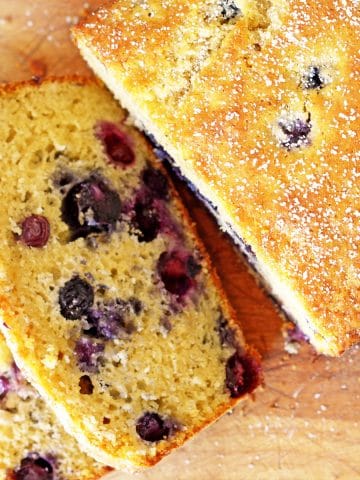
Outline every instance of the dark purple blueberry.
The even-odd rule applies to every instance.
[[[222,346],[235,346],[236,341],[235,338],[235,334],[233,330],[229,325],[227,321],[223,316],[222,314],[221,314],[218,319],[217,323],[216,330],[218,333],[220,338],[220,342]]]
[[[287,122],[283,120],[279,121],[279,125],[282,131],[287,137],[280,143],[289,150],[293,148],[297,148],[309,144],[309,140],[308,136],[311,130],[312,125],[309,118],[305,121],[299,118]]]
[[[124,319],[128,309],[128,304],[120,299],[107,302],[103,304],[98,304],[98,308],[91,309],[87,316],[87,320],[92,328],[88,333],[98,338],[113,339],[126,335],[128,333]]]
[[[2,375],[0,377],[0,400],[2,400],[6,396],[10,389],[10,382],[8,378],[6,376]]]
[[[126,167],[132,165],[135,161],[135,155],[131,143],[131,139],[114,124],[109,122],[101,122],[97,128],[97,135],[104,145],[106,152],[111,163],[116,166]]]
[[[79,183],[75,184],[68,192],[63,199],[62,206],[62,220],[73,230],[72,241],[80,237],[85,237],[93,233],[110,232],[114,229],[116,222],[119,218],[121,213],[121,203],[120,198],[117,192],[109,188],[105,182],[98,175],[94,175]]]
[[[79,380],[80,394],[90,395],[93,393],[94,387],[92,383],[91,378],[87,375],[82,375]]]
[[[135,213],[133,220],[133,223],[136,229],[139,233],[138,234],[139,241],[148,242],[154,240],[157,236],[159,232],[160,228],[160,222],[156,211],[151,203],[146,203],[140,200],[138,200],[135,205],[134,209]]]
[[[21,460],[20,467],[14,470],[13,475],[14,480],[54,480],[54,471],[53,467],[50,462],[36,453],[30,453],[27,457]]]
[[[152,442],[156,442],[166,438],[171,434],[171,427],[170,423],[164,420],[161,416],[154,412],[147,412],[137,420],[136,427],[136,431],[140,438],[146,441]]]
[[[233,0],[221,0],[220,2],[221,10],[221,14],[223,18],[224,21],[228,21],[236,17],[240,14],[240,10],[239,8]]]
[[[231,398],[237,398],[245,394],[253,391],[259,383],[260,375],[260,366],[256,359],[248,354],[244,354],[242,355],[236,352],[228,359],[226,366],[226,386],[230,392]]]
[[[65,283],[63,287],[60,288],[59,293],[59,297],[60,311],[63,317],[70,320],[75,320],[79,319],[88,312],[94,301],[94,296],[93,287],[85,280],[77,276],[75,276]]]
[[[189,270],[189,259],[191,256],[182,252],[175,250],[171,252],[164,252],[160,255],[157,266],[160,277],[167,291],[173,294],[180,296],[185,295],[194,284],[193,278],[200,269],[195,268],[191,260]]]
[[[77,358],[77,363],[81,371],[92,373],[97,373],[99,368],[99,364],[102,354],[104,351],[104,345],[101,343],[97,343],[87,338],[81,338],[76,342],[75,349],[75,354]]]
[[[160,170],[149,167],[144,170],[142,174],[142,178],[146,186],[150,189],[152,194],[155,198],[166,199],[168,198],[168,183],[167,179],[163,173]]]
[[[47,244],[50,234],[50,226],[48,221],[46,217],[39,215],[34,214],[27,217],[22,221],[21,226],[22,231],[19,238],[27,246],[39,248],[44,246]]]
[[[321,75],[320,73],[320,69],[318,67],[314,66],[310,66],[308,70],[303,76],[302,80],[302,84],[303,88],[308,89],[320,89],[324,87],[325,85],[324,80]]]

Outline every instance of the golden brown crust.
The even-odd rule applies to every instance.
[[[336,355],[360,340],[360,308],[358,300],[360,291],[359,218],[358,212],[359,184],[359,60],[358,54],[359,12],[355,2],[275,1],[267,12],[268,24],[266,28],[250,29],[247,14],[237,20],[237,28],[231,30],[218,47],[192,76],[191,85],[179,96],[166,92],[167,100],[163,101],[157,87],[163,84],[163,66],[167,69],[168,51],[175,55],[179,45],[175,31],[186,24],[191,1],[159,2],[149,1],[149,9],[155,13],[148,20],[135,9],[134,3],[118,1],[108,8],[101,9],[74,29],[74,36],[85,56],[104,65],[103,80],[114,80],[111,87],[131,111],[158,139],[173,156],[183,172],[218,209],[223,219],[254,251],[268,278],[268,283],[282,292],[278,297],[291,297],[288,309],[320,352]],[[289,142],[285,129],[298,119],[311,128],[302,145]],[[319,68],[323,84],[317,88],[306,86],[306,77],[313,67]]]

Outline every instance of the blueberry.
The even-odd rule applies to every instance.
[[[10,383],[9,379],[5,376],[1,375],[0,378],[0,400],[2,400],[7,394],[10,389]]]
[[[70,320],[75,320],[79,319],[88,312],[94,301],[94,294],[93,287],[85,280],[77,276],[75,276],[65,283],[63,287],[60,288],[59,293],[59,297],[60,311],[63,317]]]
[[[117,192],[109,188],[105,181],[95,174],[81,182],[76,184],[71,188],[63,199],[62,206],[62,219],[70,228],[73,232],[71,239],[74,240],[80,237],[85,237],[93,233],[110,232],[114,229],[116,222],[119,218],[121,213],[121,203],[120,198]]]
[[[104,345],[101,343],[97,343],[87,338],[81,338],[76,342],[75,349],[75,354],[77,358],[77,363],[81,371],[93,373],[97,373],[99,369],[99,364],[101,357],[101,355],[104,351]]]
[[[314,66],[310,66],[307,72],[303,75],[302,80],[302,85],[304,89],[320,89],[324,87],[325,85],[324,80],[320,73],[320,69],[318,67]]]
[[[131,141],[127,135],[118,128],[115,124],[108,122],[101,122],[97,129],[97,134],[100,140],[103,142],[106,152],[111,163],[116,166],[126,167],[132,165],[135,161],[135,155],[131,145]]]
[[[200,270],[194,265],[197,265],[194,259],[190,256],[175,250],[171,252],[164,252],[160,255],[157,266],[160,277],[167,291],[173,294],[180,296],[185,295],[194,284],[193,278]]]
[[[81,394],[91,395],[93,393],[94,387],[92,383],[91,379],[88,375],[84,375],[82,376],[81,376],[79,381],[80,393]]]
[[[225,22],[233,19],[239,15],[240,14],[240,10],[239,8],[233,0],[221,0],[220,3],[221,10],[221,14]]]
[[[137,420],[136,427],[136,431],[140,438],[146,441],[152,442],[156,442],[166,438],[170,435],[172,430],[170,422],[164,420],[161,416],[154,412],[147,412]]]
[[[155,198],[166,199],[168,198],[168,183],[167,179],[163,173],[160,170],[149,167],[142,172],[142,178],[146,186],[150,189],[152,194]]]
[[[89,333],[98,338],[113,339],[120,337],[120,336],[128,333],[124,319],[128,306],[125,302],[118,298],[116,301],[110,301],[98,306],[98,308],[90,310],[87,316],[87,321],[92,327]]]
[[[157,213],[152,204],[152,202],[148,203],[144,201],[138,199],[136,203],[134,208],[135,214],[133,219],[133,223],[135,228],[139,233],[138,234],[139,241],[144,242],[149,242],[155,239],[159,233],[160,227],[160,221]]]
[[[230,392],[230,396],[233,398],[237,398],[245,394],[253,391],[259,383],[260,373],[260,366],[254,358],[247,354],[242,355],[236,351],[228,360],[226,366],[226,386]]]
[[[311,126],[310,117],[305,121],[299,118],[287,122],[282,120],[278,122],[282,132],[286,135],[286,139],[281,142],[282,146],[286,147],[289,151],[293,148],[297,148],[301,146],[309,144],[308,136],[311,130],[312,124]]]
[[[22,231],[19,238],[27,246],[39,248],[44,246],[47,244],[50,234],[50,227],[49,222],[46,217],[39,215],[34,214],[27,217],[22,221],[21,226]]]
[[[21,460],[20,467],[14,470],[13,475],[14,480],[54,480],[54,471],[53,467],[50,462],[36,453],[30,453],[27,457]]]

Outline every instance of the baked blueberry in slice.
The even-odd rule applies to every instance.
[[[136,431],[140,438],[146,441],[155,442],[168,438],[171,433],[172,428],[171,423],[165,420],[158,414],[154,412],[147,412],[137,420],[136,427]]]
[[[92,233],[111,232],[120,216],[121,210],[121,202],[118,193],[110,188],[107,184],[104,179],[97,175],[93,175],[88,178],[74,185],[68,192],[63,199],[62,206],[62,220],[69,226],[72,231],[71,241],[81,237],[85,237]]]
[[[95,342],[88,338],[83,338],[79,339],[76,343],[75,348],[75,354],[77,358],[77,363],[81,371],[92,373],[97,373],[99,369],[99,364],[102,354],[104,351],[104,344]]]
[[[60,311],[63,317],[70,320],[75,320],[79,319],[88,312],[94,301],[94,293],[93,288],[87,281],[76,275],[64,284],[65,285],[59,289],[59,299]]]
[[[154,198],[167,199],[168,197],[168,182],[166,178],[163,173],[159,170],[151,167],[147,167],[142,173],[142,177],[144,184],[148,187],[152,194]]]
[[[149,242],[155,239],[159,233],[160,227],[160,223],[157,211],[154,207],[151,200],[147,202],[141,199],[138,199],[135,204],[134,208],[135,214],[133,219],[133,223],[135,228],[139,233],[138,234],[139,241],[145,242]]]
[[[200,271],[194,258],[189,254],[176,250],[169,252],[163,252],[160,256],[158,262],[158,273],[167,291],[178,296],[182,296],[186,294],[195,283],[194,276]]]
[[[233,0],[221,0],[220,3],[222,19],[226,22],[235,18],[241,13],[240,9]]]
[[[27,217],[22,221],[21,225],[21,229],[20,240],[27,246],[39,248],[44,246],[47,244],[50,234],[50,226],[49,222],[46,217],[39,215],[34,214]]]
[[[20,467],[14,470],[13,475],[14,480],[54,480],[54,471],[53,467],[50,462],[36,453],[30,453],[27,457],[21,460]]]
[[[135,161],[135,155],[132,147],[130,138],[113,123],[102,121],[97,127],[96,132],[98,137],[103,143],[110,162],[115,166],[126,167],[132,165]]]
[[[228,360],[226,366],[226,386],[229,391],[232,398],[237,398],[247,393],[251,393],[259,383],[260,371],[260,365],[255,359],[248,354],[240,354],[239,352],[235,352]]]
[[[319,67],[314,66],[310,66],[307,72],[303,75],[302,80],[302,85],[304,89],[320,89],[324,87],[325,85],[324,80],[321,74],[320,69]]]
[[[289,150],[303,146],[307,145],[311,142],[308,137],[312,126],[309,118],[305,121],[299,118],[289,121],[285,121],[283,120],[279,121],[279,125],[282,131],[285,135],[285,139],[281,141],[281,145],[285,147]]]

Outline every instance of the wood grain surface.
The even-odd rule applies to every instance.
[[[283,479],[360,479],[360,350],[357,346],[337,360],[317,355],[309,345],[303,343],[297,355],[289,355],[285,350],[281,330],[282,322],[274,307],[249,273],[243,260],[229,239],[219,231],[215,222],[202,206],[183,188],[184,197],[223,281],[226,290],[237,311],[248,341],[256,346],[262,355],[265,375],[265,385],[253,398],[206,430],[182,448],[172,454],[151,470],[132,475],[120,473],[113,474],[117,480],[138,479],[210,480]],[[9,82],[29,79],[34,76],[78,74],[91,75],[70,40],[69,29],[79,16],[103,2],[96,0],[85,2],[78,0],[0,0],[0,82]]]

